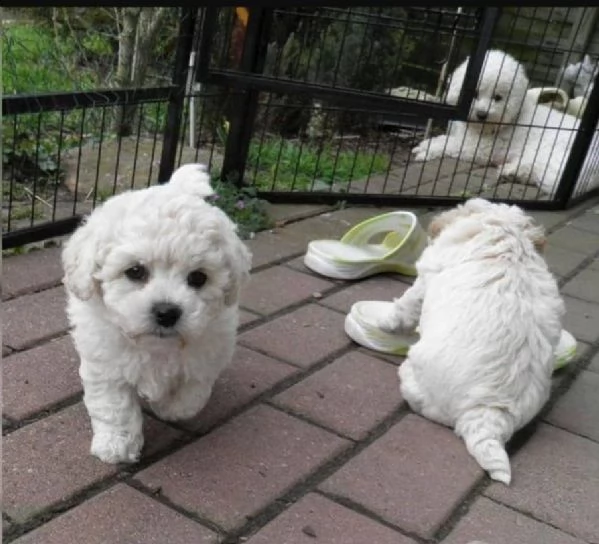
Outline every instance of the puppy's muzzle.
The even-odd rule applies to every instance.
[[[486,120],[488,116],[488,112],[483,110],[479,110],[477,111],[476,112],[476,117],[481,121],[482,121]]]
[[[153,305],[151,310],[155,321],[160,327],[169,328],[173,327],[179,320],[182,314],[182,311],[180,307],[174,304],[165,302],[161,302]]]

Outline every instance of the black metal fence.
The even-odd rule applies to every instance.
[[[71,232],[82,215],[114,193],[165,181],[180,163],[206,162],[214,174],[232,183],[253,186],[263,198],[275,202],[344,202],[401,206],[451,204],[474,195],[518,203],[528,208],[559,209],[589,194],[599,183],[599,89],[596,64],[583,56],[599,48],[596,8],[431,8],[402,7],[306,8],[220,8],[182,9],[171,85],[138,89],[3,97],[3,245],[7,248]],[[477,93],[477,84],[489,47],[509,52],[526,67],[532,89],[562,87],[561,93],[541,92],[555,111],[576,113],[580,118],[575,127],[560,125],[557,130],[570,134],[557,186],[547,193],[534,179],[497,179],[497,164],[482,160],[478,151],[417,162],[411,150],[426,138],[446,133],[448,120],[466,122]],[[446,100],[447,77],[467,56],[471,58],[457,103]],[[126,108],[134,109],[135,121],[130,136],[115,136],[111,121]],[[521,127],[533,134],[547,127],[501,119],[497,127]]]

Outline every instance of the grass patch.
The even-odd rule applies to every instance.
[[[248,175],[255,175],[254,184],[259,190],[306,190],[339,183],[346,183],[366,179],[369,175],[386,172],[389,165],[389,157],[383,154],[357,150],[342,150],[328,143],[321,146],[295,143],[281,138],[269,138],[260,143],[255,141],[251,143],[248,155],[248,167],[246,171]]]

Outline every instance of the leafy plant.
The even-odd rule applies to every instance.
[[[238,231],[241,238],[245,239],[252,238],[256,232],[272,227],[273,223],[267,212],[267,202],[257,197],[255,188],[251,187],[246,187],[238,188],[234,183],[220,180],[220,174],[216,171],[212,177],[212,185],[216,194],[209,198],[208,200],[225,212],[238,226]]]

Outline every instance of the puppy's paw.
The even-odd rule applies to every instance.
[[[101,432],[93,435],[90,453],[106,463],[114,464],[119,463],[133,463],[138,462],[143,444],[143,435],[123,435],[115,433]]]
[[[197,415],[200,409],[195,406],[191,406],[181,403],[175,403],[169,404],[165,403],[157,404],[152,404],[151,407],[153,411],[161,420],[168,421],[178,421],[190,419]]]
[[[411,150],[412,159],[416,161],[428,161],[441,158],[444,154],[447,143],[446,138],[442,137],[437,137],[425,140],[424,140]]]
[[[400,333],[409,334],[413,333],[416,326],[416,322],[404,313],[395,309],[386,314],[384,314],[378,317],[377,324],[378,328],[388,333]]]
[[[431,140],[429,139],[423,141],[411,150],[412,158],[415,161],[421,162],[428,159],[428,153],[430,148]]]
[[[150,405],[155,414],[161,419],[165,421],[175,421],[186,420],[196,416],[201,410],[209,399],[211,393],[211,389],[206,389],[199,386],[194,386],[187,384],[173,396],[158,402],[151,403]]]

